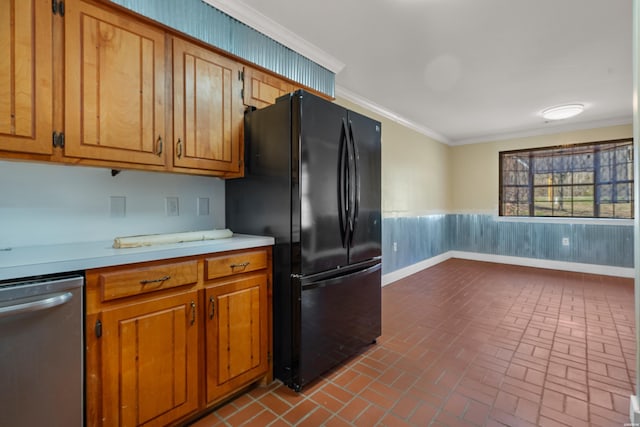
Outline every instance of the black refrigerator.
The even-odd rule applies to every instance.
[[[278,99],[275,104],[259,110],[248,111],[245,116],[245,178],[226,180],[226,226],[236,233],[270,235],[276,239],[273,253],[274,375],[296,391],[375,341],[381,335],[381,123],[304,91],[300,90]]]

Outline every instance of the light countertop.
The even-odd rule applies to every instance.
[[[78,271],[94,268],[196,255],[265,246],[274,245],[274,239],[270,237],[235,234],[231,238],[203,241],[190,242],[133,248],[117,249],[112,248],[113,241],[86,242],[9,248],[0,248],[0,280],[18,279],[18,278]]]

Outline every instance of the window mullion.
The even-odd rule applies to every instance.
[[[534,178],[533,174],[534,166],[534,156],[533,152],[529,152],[529,157],[528,182],[529,194],[529,216],[535,216],[534,185]]]
[[[594,155],[593,163],[594,165],[593,191],[594,197],[593,204],[594,202],[594,217],[599,218],[600,216],[600,206],[599,202],[601,198],[601,187],[599,184],[601,180],[600,163],[600,147],[595,147],[593,155]]]

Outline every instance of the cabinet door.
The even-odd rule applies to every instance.
[[[65,21],[65,55],[66,59],[65,80],[65,156],[153,165],[165,165],[164,134],[165,35],[161,30],[141,23],[130,17],[106,10],[79,0],[67,0]]]
[[[267,274],[253,274],[232,282],[206,288],[207,319],[206,330],[207,394],[207,402],[212,402],[233,391],[263,376],[268,370],[268,319]]]
[[[0,4],[0,67],[0,150],[4,150],[20,152],[50,154],[52,150],[51,136],[52,132],[52,16],[50,0],[3,0]]]
[[[271,75],[245,66],[244,75],[244,103],[248,106],[253,106],[257,108],[262,108],[275,103],[276,98],[299,89],[295,85]]]
[[[226,172],[239,172],[241,164],[243,115],[243,108],[241,96],[240,65],[234,61],[183,40],[173,38],[174,130],[174,166]]]
[[[197,291],[181,295],[150,300],[120,308],[104,311],[102,315],[103,331],[101,352],[103,361],[102,378],[102,419],[104,425],[120,425],[124,426],[151,425],[164,426],[198,408],[198,334]]]

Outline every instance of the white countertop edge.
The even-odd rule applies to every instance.
[[[85,242],[38,246],[20,247],[0,251],[0,280],[11,280],[27,277],[79,271],[96,268],[197,255],[273,245],[275,241],[273,237],[235,234],[232,238],[142,247],[137,248],[117,249],[112,248],[113,241]]]

